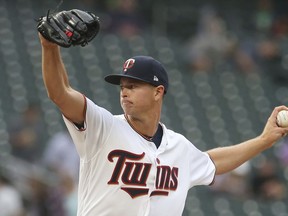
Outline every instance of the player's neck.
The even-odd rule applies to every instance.
[[[149,138],[149,137],[153,137],[156,132],[158,128],[160,118],[155,116],[152,118],[141,119],[128,115],[125,114],[126,119],[133,129],[143,136]]]

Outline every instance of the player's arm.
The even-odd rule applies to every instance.
[[[216,174],[222,174],[231,171],[260,153],[265,150],[273,146],[274,143],[284,136],[288,132],[288,128],[282,128],[277,126],[276,122],[276,118],[279,111],[284,110],[288,110],[288,108],[284,106],[279,106],[274,109],[266,124],[266,125],[261,135],[253,139],[251,139],[236,145],[218,148],[207,151],[214,163],[216,167]]]
[[[67,73],[61,57],[60,48],[59,46],[46,40],[39,34],[40,39],[42,47],[42,73],[45,86],[49,97],[59,108],[65,117],[66,117],[73,122],[80,124],[84,122],[85,114],[85,100],[82,94],[74,89],[70,86]]]

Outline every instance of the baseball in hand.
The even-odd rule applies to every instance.
[[[277,125],[280,127],[288,127],[288,111],[284,110],[283,110],[279,112],[277,116]]]

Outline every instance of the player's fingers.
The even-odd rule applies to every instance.
[[[279,112],[283,110],[287,110],[288,112],[288,107],[284,105],[279,106],[275,107],[274,112],[275,110],[276,114]]]
[[[275,107],[272,113],[271,114],[270,118],[276,121],[277,116],[279,112],[283,110],[287,110],[288,112],[288,107],[284,105],[279,106]]]
[[[282,136],[283,137],[287,135],[288,133],[288,127],[284,128],[280,128],[280,132]]]
[[[288,107],[284,105],[279,106],[275,107],[275,109],[274,109],[276,112],[280,112],[282,110],[287,110],[288,112]]]

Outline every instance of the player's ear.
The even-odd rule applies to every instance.
[[[159,98],[157,97],[162,98],[164,94],[164,86],[162,85],[160,85],[156,87],[155,90],[155,97],[156,97]]]

